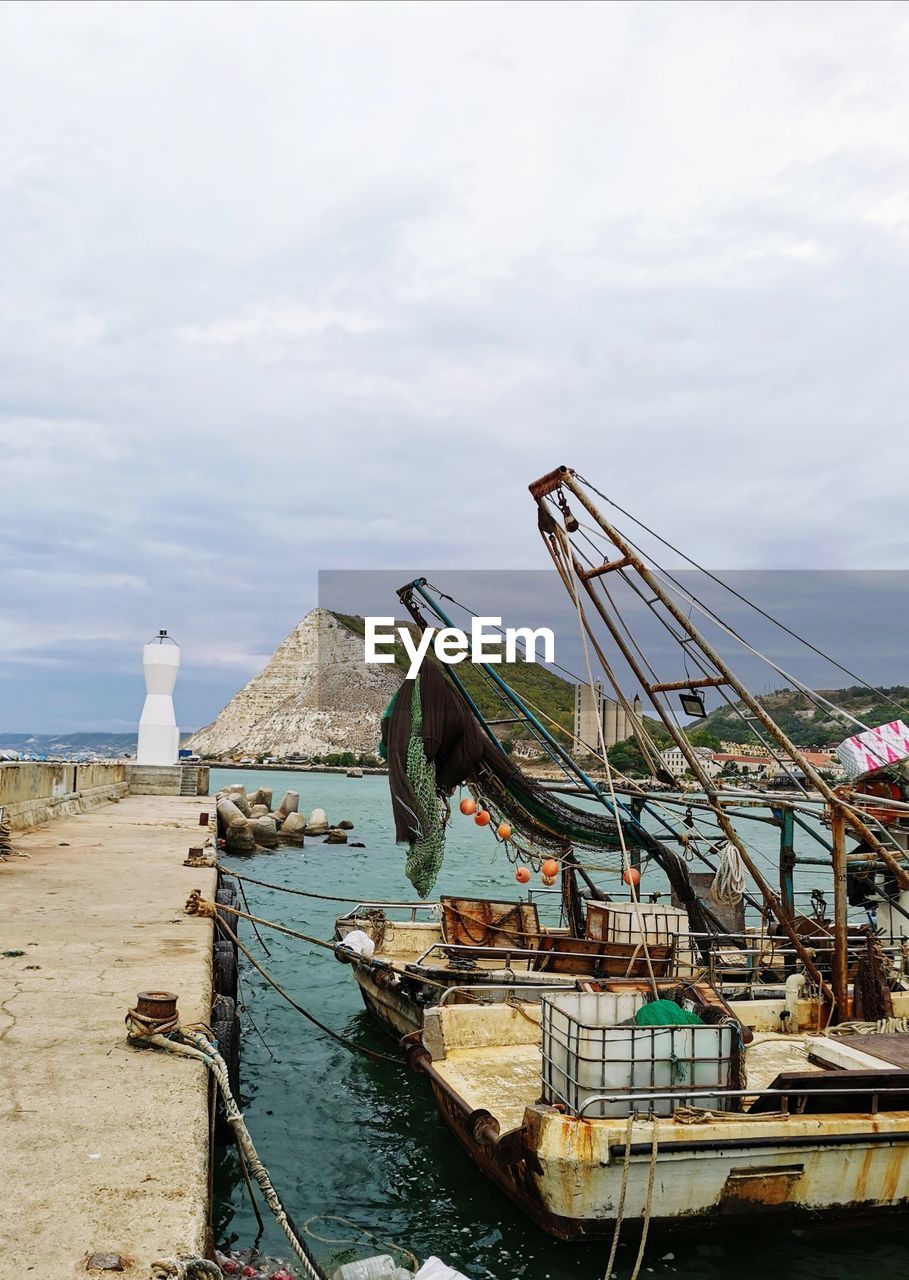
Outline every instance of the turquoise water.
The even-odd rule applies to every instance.
[[[242,993],[274,1059],[246,1020],[243,1041],[243,1109],[260,1153],[298,1225],[318,1214],[342,1214],[383,1240],[401,1243],[422,1258],[434,1252],[474,1280],[600,1280],[608,1255],[608,1244],[577,1245],[553,1241],[522,1216],[498,1190],[479,1175],[439,1121],[426,1082],[405,1070],[352,1054],[295,1014],[247,963],[241,960]],[[276,801],[286,788],[300,791],[302,810],[325,807],[332,822],[349,817],[366,848],[308,844],[301,850],[280,849],[229,862],[257,878],[357,900],[376,898],[415,900],[403,873],[403,849],[394,845],[385,778],[348,779],[340,775],[212,770],[211,793],[230,782],[273,787]],[[909,1251],[898,1228],[825,1229],[822,1234],[771,1228],[756,1222],[753,1232],[656,1241],[649,1247],[642,1276],[718,1279],[728,1277],[851,1280],[868,1275],[909,1280]],[[276,934],[265,935],[272,957],[262,957],[248,925],[240,931],[246,944],[296,999],[335,1029],[371,1047],[395,1051],[365,1013],[350,972],[327,952]],[[517,897],[513,871],[489,834],[456,813],[437,891]],[[218,1153],[215,1218],[216,1240],[237,1249],[251,1246],[257,1229],[232,1150]],[[253,912],[329,940],[342,907],[247,886]],[[629,1275],[637,1252],[637,1235],[629,1228],[618,1251],[617,1275]],[[266,1210],[265,1252],[287,1257],[287,1244]],[[768,875],[777,838],[774,829],[752,825],[754,844],[766,854]],[[351,1230],[326,1222],[311,1225],[320,1236],[351,1236]],[[326,1267],[341,1248],[312,1240],[314,1251]],[[656,873],[646,872],[641,889],[663,886]],[[804,852],[818,852],[806,838]]]

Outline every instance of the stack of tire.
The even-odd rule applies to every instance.
[[[239,1106],[240,1084],[240,1028],[238,1014],[238,970],[236,945],[226,934],[219,930],[216,924],[213,952],[213,979],[212,1026],[221,1056],[227,1065],[231,1090]],[[235,883],[223,878],[216,894],[217,906],[233,908],[240,907]],[[219,1093],[216,1118],[216,1134],[222,1139],[230,1138],[230,1129],[226,1122],[222,1101]],[[225,918],[231,929],[238,934],[238,918],[227,912]]]

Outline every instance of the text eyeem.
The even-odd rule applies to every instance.
[[[394,617],[365,617],[364,651],[366,663],[392,664],[395,660],[393,646],[399,641],[410,662],[406,678],[413,679],[418,673],[423,660],[431,647],[438,661],[452,665],[468,659],[475,663],[517,662],[519,644],[523,649],[522,658],[529,662],[554,662],[554,635],[550,628],[501,628],[502,618],[491,617],[474,617],[469,634],[458,627],[427,628],[417,640],[407,626],[396,626]],[[542,647],[542,656],[537,656],[537,645]]]

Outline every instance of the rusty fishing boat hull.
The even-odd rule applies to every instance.
[[[474,1026],[467,1047],[445,1049],[452,1010],[429,1010],[423,1034],[404,1044],[412,1067],[427,1077],[442,1121],[480,1171],[546,1233],[563,1240],[611,1238],[619,1217],[632,1233],[647,1222],[652,1233],[680,1233],[765,1218],[779,1224],[856,1224],[905,1212],[909,1204],[909,1071],[880,1062],[868,1078],[879,1082],[889,1100],[861,1098],[862,1111],[799,1112],[798,1084],[793,1084],[785,1113],[766,1110],[716,1115],[679,1112],[656,1120],[637,1114],[629,1128],[626,1116],[587,1120],[533,1099],[533,1052],[508,1054],[496,1041],[496,1029]],[[842,1081],[863,1076],[855,1070],[830,1074],[828,1084],[846,1089]],[[474,1022],[485,1019],[484,1011],[468,1011]],[[493,1014],[500,1023],[505,1011]]]

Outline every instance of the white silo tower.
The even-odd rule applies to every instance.
[[[179,736],[172,696],[180,663],[180,648],[165,630],[161,630],[155,638],[143,647],[143,666],[146,688],[146,696],[139,724],[137,755],[137,765],[173,766],[178,760]]]

